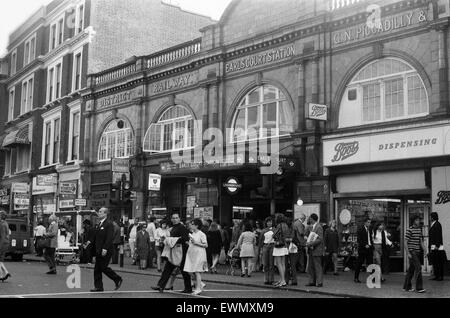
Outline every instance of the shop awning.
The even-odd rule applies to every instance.
[[[15,147],[19,145],[28,145],[30,144],[29,135],[29,125],[26,126],[18,130],[12,132],[6,135],[7,136],[3,139],[2,146],[4,148],[10,148]]]

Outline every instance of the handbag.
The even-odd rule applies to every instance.
[[[286,242],[283,233],[282,225],[280,229],[275,235],[274,238],[275,243],[274,247],[277,248],[282,248],[286,247]]]
[[[42,238],[38,240],[37,244],[38,248],[42,249],[49,248],[50,248],[51,243],[51,239],[49,238]]]

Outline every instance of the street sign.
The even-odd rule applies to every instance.
[[[161,189],[161,175],[154,174],[150,174],[149,177],[148,191],[160,191]]]
[[[137,192],[135,191],[131,191],[131,193],[130,200],[132,201],[136,201],[137,199]]]
[[[67,208],[71,208],[75,207],[74,202],[74,200],[61,200],[59,201],[60,205],[60,208],[63,209]]]
[[[80,207],[86,207],[87,205],[87,200],[85,199],[75,199],[75,206]]]
[[[14,193],[28,194],[29,192],[29,185],[26,183],[13,183],[11,192]]]
[[[111,171],[113,172],[122,173],[129,173],[130,171],[130,163],[128,159],[112,159],[112,167]]]

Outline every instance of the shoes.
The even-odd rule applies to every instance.
[[[49,275],[55,275],[58,273],[55,271],[50,271],[45,274]]]
[[[117,281],[115,285],[115,291],[119,290],[123,282],[123,279],[121,279]]]
[[[168,288],[163,289],[166,291],[172,291],[175,289],[172,287]]]
[[[0,280],[2,283],[8,279],[9,278],[11,278],[11,275],[8,273],[5,277],[1,278],[0,279]]]
[[[160,269],[157,270],[159,271],[157,272],[162,273],[162,270]]]
[[[323,284],[319,284],[315,287],[322,288],[323,286]]]
[[[159,291],[161,293],[165,292],[164,291],[163,288],[162,288],[158,286],[151,287],[152,290]],[[173,286],[172,289],[173,291]]]
[[[241,277],[245,277],[247,275],[243,273],[242,275],[241,273]]]
[[[409,292],[415,292],[415,290],[416,289],[412,288],[407,291]]]
[[[95,293],[99,293],[104,292],[104,289],[98,289],[94,288],[96,289],[91,289],[90,292]]]
[[[381,283],[385,283],[386,281],[385,277],[384,279],[383,277],[381,280]]]
[[[354,279],[354,282],[356,283],[360,283],[362,282],[358,279]]]
[[[191,290],[182,290],[184,291],[180,291],[180,293],[185,294],[191,294],[194,292]]]
[[[279,284],[280,286],[281,282],[276,282],[272,284],[274,287],[278,287]]]
[[[206,284],[202,282],[201,285],[201,290],[205,290],[204,289],[206,286]]]
[[[281,283],[275,287],[280,288],[287,286],[286,282],[282,282],[284,283]]]
[[[250,276],[248,273],[247,278],[251,278],[251,274]]]
[[[195,296],[201,294],[202,292],[202,290],[194,290],[191,294]]]
[[[307,284],[304,286],[309,287],[314,287],[317,285],[313,284]]]
[[[417,293],[424,293],[427,291],[424,289],[419,289],[421,290],[417,290]]]

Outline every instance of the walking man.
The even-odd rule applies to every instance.
[[[310,216],[311,231],[308,238],[306,245],[308,249],[309,260],[308,265],[309,283],[307,286],[323,287],[323,275],[322,260],[324,252],[324,239],[323,230],[322,226],[318,222],[318,217],[315,213]]]
[[[114,235],[114,227],[112,222],[108,220],[109,212],[108,208],[103,207],[99,210],[98,215],[99,223],[96,227],[93,245],[96,258],[94,272],[94,283],[95,289],[91,290],[91,292],[104,292],[102,277],[102,273],[115,282],[115,290],[118,290],[121,286],[123,282],[122,278],[115,273],[112,269],[108,267],[112,257],[114,247],[113,243]]]
[[[431,219],[431,224],[429,232],[429,247],[431,262],[433,266],[433,270],[434,276],[431,280],[443,281],[444,273],[444,264],[446,260],[445,253],[443,246],[443,241],[442,226],[439,221],[438,213],[434,212],[430,215]]]
[[[370,227],[371,223],[371,219],[367,218],[363,226],[357,231],[358,253],[358,257],[355,270],[355,274],[354,279],[355,283],[361,283],[359,277],[362,265],[365,261],[367,267],[368,266],[373,263],[372,248],[373,250],[373,238]]]
[[[405,248],[409,261],[409,268],[405,278],[404,291],[415,292],[420,293],[424,293],[426,289],[423,289],[422,266],[421,257],[423,260],[423,256],[426,249],[424,243],[423,235],[421,225],[421,220],[419,216],[416,216],[413,221],[413,225],[407,231],[405,237]],[[412,279],[414,278],[416,289],[412,288]]]
[[[170,233],[170,237],[175,238],[179,238],[177,244],[182,244],[182,260],[180,265],[184,282],[184,290],[180,293],[192,294],[192,289],[191,278],[190,274],[184,271],[184,267],[186,259],[186,256],[189,245],[190,238],[189,235],[189,231],[181,222],[179,214],[173,214],[171,219],[173,225],[172,229]],[[171,263],[167,262],[161,277],[156,287],[152,287],[153,290],[157,290],[162,293],[165,289],[168,282],[173,272],[177,267]]]

